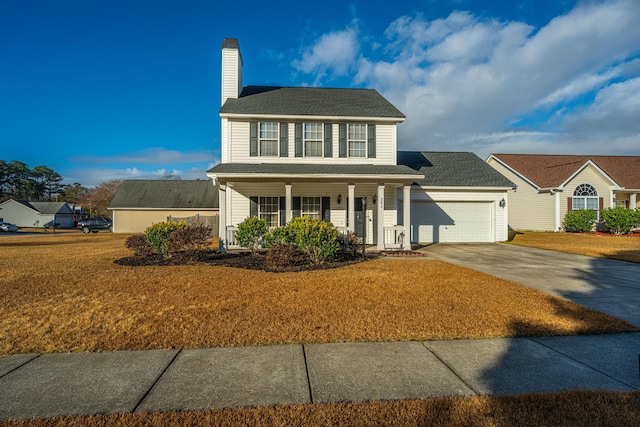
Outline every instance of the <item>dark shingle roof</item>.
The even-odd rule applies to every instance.
[[[434,152],[398,151],[398,163],[420,171],[426,177],[416,183],[422,186],[439,187],[490,187],[513,188],[514,184],[509,180],[486,163],[474,153],[468,152]]]
[[[116,194],[110,203],[108,208],[145,208],[168,209],[205,209],[218,208],[218,194],[211,180],[125,180],[121,184]]]
[[[604,156],[582,155],[545,155],[523,154],[491,154],[498,159],[516,171],[541,188],[554,188],[561,185],[590,160],[622,187],[630,189],[640,189],[640,156]]]
[[[39,202],[35,201],[31,202],[26,200],[15,200],[18,202],[29,208],[34,210],[42,214],[50,215],[55,214],[72,214],[73,212],[71,208],[64,202]]]
[[[265,86],[245,86],[238,99],[229,98],[220,110],[220,114],[291,115],[347,117],[389,118],[402,120],[406,117],[394,106],[375,90],[371,89],[356,89]]]
[[[344,164],[305,164],[301,163],[283,164],[276,164],[258,163],[254,164],[228,163],[216,165],[207,172],[214,174],[260,174],[283,175],[351,175],[357,178],[358,175],[397,175],[399,179],[408,176],[416,176],[421,174],[415,170],[409,167],[401,165]]]

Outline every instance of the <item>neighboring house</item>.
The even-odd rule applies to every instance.
[[[495,208],[506,196],[506,189],[513,187],[508,181],[479,183],[468,181],[455,182],[455,173],[446,174],[451,180],[449,184],[434,177],[433,185],[425,180],[425,173],[415,169],[429,166],[420,160],[409,165],[398,161],[396,126],[406,117],[375,90],[296,87],[241,86],[243,62],[237,39],[223,39],[222,51],[221,162],[206,173],[212,179],[219,196],[220,212],[220,235],[228,247],[234,247],[236,226],[249,216],[258,216],[274,227],[286,224],[293,217],[304,215],[330,221],[342,231],[352,231],[365,236],[367,244],[375,244],[378,249],[399,248],[410,249],[411,240],[439,241],[441,231],[426,231],[425,226],[440,228],[444,212],[450,219],[490,214],[491,231],[479,237],[467,231],[465,241],[487,241],[506,240],[506,224],[503,219],[503,212]],[[463,175],[468,172],[467,154],[459,155],[453,154],[443,171],[453,167]],[[463,202],[466,208],[476,208],[465,214],[449,203]],[[479,159],[474,164],[486,172],[489,168]],[[451,233],[452,240],[462,240],[462,233]],[[421,207],[411,208],[413,196],[419,201]],[[445,162],[445,157],[438,157],[437,162]],[[409,238],[411,224],[415,230]]]
[[[59,224],[59,228],[70,228],[74,227],[74,211],[64,202],[31,202],[24,200],[20,200],[10,199],[0,204],[0,221],[10,222],[20,227],[42,227],[47,223],[55,219],[55,223]]]
[[[638,208],[640,201],[640,156],[545,155],[509,154],[491,154],[487,160],[488,164],[517,184],[517,190],[510,194],[509,227],[515,230],[558,231],[562,229],[562,221],[568,211],[587,208],[598,211],[606,207],[623,206],[629,208]]]
[[[418,181],[411,189],[411,240],[417,242],[489,242],[504,241],[508,239],[507,217],[508,209],[514,204],[506,192],[514,188],[514,184],[472,152],[406,152],[402,151],[398,153],[398,163],[417,170],[424,175],[424,179]]]
[[[139,233],[155,223],[167,221],[168,216],[182,218],[198,215],[203,216],[214,216],[218,214],[218,195],[210,180],[124,180],[107,208],[112,211],[113,221],[113,232],[118,233]]]

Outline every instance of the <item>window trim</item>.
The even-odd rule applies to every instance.
[[[303,122],[302,127],[302,139],[303,157],[318,158],[324,158],[324,150],[325,134],[324,123],[316,122]],[[306,130],[307,125],[313,125],[319,127],[320,133],[320,137],[316,139],[306,138]],[[315,142],[319,144],[320,148],[320,153],[317,155],[307,155],[307,142]]]

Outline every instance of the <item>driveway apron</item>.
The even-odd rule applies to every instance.
[[[500,243],[490,244],[468,244],[434,244],[421,249],[429,258],[447,262],[486,273],[531,287],[628,321],[640,327],[640,264],[614,260],[596,258],[547,250]]]

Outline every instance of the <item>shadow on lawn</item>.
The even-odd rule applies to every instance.
[[[577,309],[567,302],[549,299],[556,307],[556,313],[565,318],[573,320],[576,325],[570,336],[556,339],[521,339],[505,340],[501,343],[504,347],[496,350],[500,355],[495,365],[486,367],[477,379],[486,392],[496,395],[562,391],[580,389],[603,389],[625,391],[632,389],[640,390],[640,381],[638,377],[638,362],[640,355],[640,334],[604,335],[613,326],[614,332],[638,332],[640,324],[640,265],[611,259],[591,258],[588,267],[565,265],[569,272],[567,280],[580,280],[586,284],[581,291],[574,288],[568,290],[559,282],[555,291],[565,299],[624,320],[614,325],[591,312]],[[526,336],[535,331],[534,336],[557,335],[550,327],[519,320],[510,325],[514,336]],[[584,334],[592,334],[602,330],[603,335],[578,336]],[[597,370],[591,372],[585,365]]]

